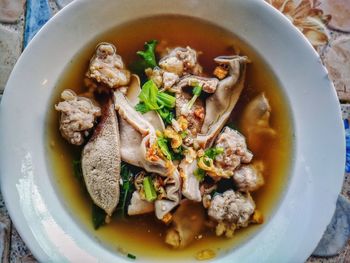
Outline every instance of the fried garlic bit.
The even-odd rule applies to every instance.
[[[214,70],[213,75],[217,77],[217,78],[221,80],[225,78],[228,75],[229,71],[228,67],[225,65],[221,65],[217,66]]]
[[[259,210],[255,210],[255,211],[252,217],[252,223],[261,224],[264,222],[264,218],[262,214]]]
[[[265,0],[270,4],[280,11],[307,37],[311,44],[315,47],[327,44],[329,40],[329,34],[326,26],[329,22],[332,16],[328,15],[324,15],[322,10],[318,9],[318,1],[302,0],[300,2],[298,5],[292,0]]]
[[[213,159],[203,156],[199,158],[198,163],[198,167],[202,169],[207,172],[207,174],[211,176],[212,177],[219,177],[228,178],[232,176],[233,174],[233,172],[229,170],[224,170],[226,169],[220,168],[215,166],[214,163]]]
[[[182,139],[181,135],[176,132],[172,127],[168,126],[164,131],[164,136],[171,139],[171,146],[174,150],[182,145]]]
[[[196,255],[195,257],[196,259],[201,261],[204,260],[208,260],[213,258],[216,257],[216,252],[211,249],[206,249],[199,251]]]

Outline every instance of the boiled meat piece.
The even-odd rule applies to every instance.
[[[182,160],[179,166],[180,170],[180,173],[182,173],[183,184],[182,187],[182,193],[187,199],[199,202],[203,199],[202,198],[199,186],[199,180],[194,174],[197,168],[197,162],[195,158],[192,162],[188,162],[185,158],[184,160]]]
[[[191,135],[195,135],[200,131],[203,124],[205,113],[205,109],[203,101],[199,98],[197,98],[190,110],[187,111],[186,114],[182,114],[182,109],[188,104],[192,97],[189,93],[185,92],[181,92],[179,93],[175,93],[176,101],[176,117],[178,118],[183,115],[186,119],[188,123],[188,130],[190,131]]]
[[[240,122],[240,126],[243,133],[247,138],[248,143],[250,147],[253,151],[258,151],[260,147],[264,147],[266,141],[270,139],[275,138],[277,132],[270,126],[270,122],[271,108],[269,102],[263,93],[261,93],[250,102],[243,111],[242,116]]]
[[[179,204],[181,199],[181,180],[180,175],[176,167],[173,167],[172,174],[168,175],[168,177],[164,180],[165,184],[166,195],[167,199],[156,200],[155,203],[155,209],[156,217],[161,220],[167,214]]]
[[[158,88],[161,88],[161,91],[170,90],[171,90],[174,84],[178,81],[179,77],[179,76],[174,73],[166,71],[157,67],[153,68],[155,69],[147,68],[145,72],[149,80],[151,78]]]
[[[138,191],[134,191],[131,199],[130,204],[128,207],[128,215],[137,215],[149,213],[154,211],[154,203],[146,201],[147,200],[142,200]]]
[[[189,47],[184,48],[182,47],[176,47],[169,52],[169,54],[162,58],[159,62],[159,66],[165,71],[173,73],[179,76],[181,76],[186,73],[189,74],[200,75],[202,72],[202,68],[197,61],[197,51]]]
[[[116,48],[113,44],[107,43],[101,43],[97,46],[95,54],[91,60],[88,71],[86,74],[87,77],[95,80],[99,83],[102,83],[109,87],[114,89],[120,87],[128,85],[130,78],[130,71],[126,70],[123,62],[121,57],[116,53]]]
[[[73,91],[69,90],[65,90],[61,93],[61,97],[64,101],[58,103],[55,107],[57,111],[61,112],[60,121],[60,131],[62,136],[70,143],[76,145],[82,145],[85,141],[85,139],[89,134],[90,129],[94,126],[97,117],[101,115],[101,111],[99,107],[94,105],[94,104],[90,99],[83,97],[77,96]]]
[[[123,161],[133,165],[136,166],[141,167],[143,166],[143,162],[141,156],[141,150],[140,146],[142,141],[142,137],[140,133],[133,128],[129,123],[122,118],[119,118],[120,136],[120,142],[121,144],[120,149],[121,157]]]
[[[154,127],[138,112],[133,107],[123,93],[119,91],[115,91],[114,94],[114,100],[115,108],[118,112],[121,118],[122,118],[128,122],[133,128],[139,132],[144,136],[154,131]]]
[[[224,126],[237,102],[244,86],[246,68],[246,64],[248,61],[247,57],[237,56],[222,56],[215,58],[215,62],[221,65],[227,65],[229,69],[229,73],[227,77],[219,81],[218,87],[216,89],[215,93],[206,99],[206,113],[203,126],[202,127],[201,132],[197,137],[197,142],[203,149],[211,146],[216,136]]]
[[[213,219],[218,222],[216,229],[216,234],[219,236],[225,233],[226,237],[232,237],[235,230],[243,227],[247,227],[249,223],[250,218],[253,214],[255,210],[255,204],[249,193],[242,193],[237,191],[229,190],[222,194],[218,194],[214,196],[210,204],[208,211],[208,215]]]
[[[235,223],[239,227],[244,227],[248,225],[250,216],[252,215],[255,209],[255,204],[253,200],[249,194],[245,194],[231,190],[229,190],[221,194],[215,195],[211,202],[210,206],[208,210],[208,215],[217,221],[225,221]]]
[[[217,167],[221,168],[225,170],[233,171],[242,163],[248,163],[252,161],[253,155],[247,148],[246,142],[244,136],[237,131],[229,127],[225,127],[218,137],[215,143],[215,147],[223,148],[223,153],[216,156],[214,164]]]
[[[202,87],[203,91],[209,93],[214,93],[218,84],[218,79],[214,78],[210,78],[200,77],[191,75],[187,75],[182,77],[178,83],[172,88],[175,93],[176,101],[176,117],[184,116],[188,122],[188,129],[192,136],[196,136],[198,132],[200,132],[204,121],[205,113],[205,109],[203,101],[199,98],[197,98],[192,107],[189,110],[187,106],[193,95],[190,94],[184,91],[184,88],[188,87],[193,88],[197,85]]]
[[[119,146],[120,148],[118,122],[113,103],[110,101],[103,106],[102,118],[89,141],[85,146],[82,152],[82,171],[87,190],[94,203],[105,211],[107,215],[111,216],[119,201],[120,189],[119,191],[120,173],[121,163]]]
[[[219,82],[219,80],[215,78],[209,78],[192,75],[187,75],[183,77],[182,77],[173,89],[176,92],[182,92],[183,88],[188,87],[193,87],[197,85],[202,87],[203,91],[207,93],[213,93],[215,92]]]
[[[173,216],[172,226],[168,231],[166,235],[165,242],[175,248],[182,248],[186,246],[192,242],[198,234],[200,234],[203,229],[205,220],[205,211],[201,203],[197,203],[184,199],[180,204],[179,208],[176,211]]]
[[[233,176],[233,180],[239,191],[244,192],[251,192],[256,190],[260,188],[264,183],[264,179],[262,175],[262,166],[261,168],[262,162],[261,165],[243,165],[241,166],[235,171]]]
[[[165,160],[154,154],[155,152],[153,147],[156,143],[157,138],[155,130],[151,123],[143,118],[133,107],[125,96],[119,91],[115,91],[114,96],[115,108],[118,112],[120,117],[130,126],[126,128],[128,131],[134,130],[131,134],[124,133],[126,139],[130,135],[134,136],[126,141],[123,147],[129,147],[125,152],[123,148],[120,152],[129,154],[122,157],[124,161],[137,165],[143,168],[148,172],[155,173],[167,178],[164,180],[167,199],[161,200],[157,200],[155,203],[155,210],[157,218],[161,219],[174,208],[179,204],[181,195],[180,191],[181,181],[179,173],[177,169],[171,161]],[[134,131],[138,132],[141,136],[141,141],[139,141],[140,137],[135,136]],[[131,155],[135,152],[135,156]]]

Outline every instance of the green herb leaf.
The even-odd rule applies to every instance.
[[[136,258],[136,256],[130,253],[128,253],[127,256],[128,258],[133,259],[135,260]]]
[[[180,134],[182,139],[186,138],[187,134],[188,136],[188,131],[184,130],[186,131],[181,132],[181,134]]]
[[[155,48],[157,44],[157,42],[156,40],[152,40],[150,41],[145,43],[144,47],[144,51],[138,51],[137,54],[144,60],[146,69],[147,68],[152,68],[152,69],[157,66],[155,55]]]
[[[147,201],[152,202],[156,200],[157,196],[152,180],[153,179],[149,176],[148,176],[144,178],[143,183],[145,195]]]
[[[132,183],[133,178],[133,174],[125,163],[123,163],[121,167],[121,176],[123,183],[121,188],[120,199],[117,209],[120,213],[123,219],[124,218],[126,217],[127,204],[127,200],[131,197],[132,192],[135,190],[133,182]]]
[[[194,172],[195,177],[197,178],[199,182],[203,181],[206,174],[204,170],[200,168],[197,168]]]
[[[193,96],[189,102],[187,103],[186,108],[187,106],[187,111],[189,111],[192,107],[195,102],[200,95],[202,90],[202,87],[198,85],[197,85],[195,86],[194,87],[192,91],[193,95]]]
[[[163,108],[158,110],[157,111],[165,123],[166,124],[171,124],[173,119],[174,119],[174,113],[168,109],[167,108]]]
[[[171,151],[172,155],[172,160],[182,160],[184,157],[184,149],[182,145],[181,146],[175,149],[173,149],[172,153]]]
[[[72,163],[74,173],[74,177],[78,180],[80,181],[83,180],[83,174],[81,165],[81,161],[79,160],[73,160]]]
[[[158,137],[157,142],[158,145],[163,154],[165,155],[167,159],[172,160],[172,155],[169,149],[168,144],[168,140],[166,138],[162,137]]]
[[[192,93],[192,94],[198,97],[199,97],[202,91],[202,87],[198,85],[197,85],[193,88]]]
[[[105,221],[106,215],[105,211],[96,205],[94,204],[92,204],[92,221],[94,229],[96,230],[100,227],[105,224]]]
[[[140,93],[138,97],[139,97],[140,101],[144,103],[149,109],[150,110],[156,110],[160,108],[157,103],[158,88],[154,82],[152,81],[154,80],[149,80],[143,85]]]
[[[214,148],[210,148],[206,149],[204,154],[205,156],[214,160],[216,157],[217,156],[223,153],[224,151],[225,150],[221,147],[212,147]]]
[[[151,110],[146,106],[146,104],[142,102],[139,102],[135,107],[136,111],[138,111],[143,114]]]
[[[158,105],[160,105],[169,108],[174,108],[175,106],[176,99],[175,96],[169,94],[164,92],[159,92],[157,95],[157,99]]]
[[[141,91],[139,95],[140,102],[135,107],[135,109],[143,114],[151,110],[157,111],[165,123],[170,124],[174,116],[171,109],[175,107],[175,103],[176,99],[173,95],[163,92],[159,92],[157,87],[153,80],[148,80],[142,87]]]

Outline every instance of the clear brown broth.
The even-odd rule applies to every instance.
[[[76,222],[98,241],[117,253],[120,248],[141,258],[164,259],[170,260],[191,259],[200,250],[210,248],[220,253],[224,253],[237,246],[246,240],[268,223],[281,197],[288,178],[288,173],[292,157],[292,126],[287,104],[276,78],[258,53],[231,33],[216,26],[197,19],[175,16],[160,16],[131,22],[113,29],[99,36],[91,42],[73,58],[62,73],[55,89],[47,120],[47,133],[49,161],[53,171],[53,179],[57,187],[57,191],[69,212],[76,218]],[[239,114],[247,103],[259,93],[264,92],[272,107],[271,124],[279,135],[262,150],[254,153],[255,159],[264,161],[266,169],[264,175],[266,183],[263,187],[253,194],[257,207],[263,214],[265,218],[265,223],[261,225],[252,225],[245,229],[238,230],[233,239],[218,238],[210,231],[204,232],[202,239],[194,241],[188,248],[181,250],[173,250],[164,244],[164,235],[166,228],[151,215],[131,218],[127,220],[117,220],[95,231],[92,226],[91,217],[91,202],[85,191],[73,175],[72,160],[80,158],[80,148],[74,147],[65,142],[59,134],[58,123],[58,114],[54,110],[53,105],[59,101],[59,95],[61,91],[67,88],[74,90],[78,93],[84,91],[83,78],[95,47],[100,42],[110,42],[115,44],[119,53],[127,65],[136,59],[135,51],[143,49],[144,42],[151,39],[164,40],[171,46],[189,46],[204,53],[198,59],[209,74],[214,69],[213,58],[219,55],[227,55],[232,54],[232,46],[242,54],[247,55],[252,62],[248,67],[245,88],[237,106],[233,112],[232,119],[239,124]]]

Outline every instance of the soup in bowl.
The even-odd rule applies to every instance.
[[[227,262],[242,259],[248,262],[268,262],[281,260],[301,261],[307,258],[317,244],[332,215],[341,185],[344,160],[343,135],[336,95],[315,52],[299,32],[281,15],[262,1],[171,2],[157,1],[75,1],[52,19],[30,43],[12,73],[1,106],[1,158],[2,191],[12,218],[22,237],[40,261],[86,261],[121,262],[135,259],[146,262],[213,260]],[[321,110],[310,107],[310,102],[315,100],[328,107]],[[39,62],[32,68],[33,61]]]
[[[287,101],[278,81],[267,64],[250,46],[228,31],[202,20],[183,16],[157,16],[127,23],[112,29],[93,40],[75,57],[59,78],[47,122],[49,153],[59,190],[65,204],[83,225],[106,246],[117,253],[122,251],[140,258],[158,258],[162,261],[170,255],[173,259],[195,258],[210,259],[226,248],[232,248],[244,241],[268,221],[282,195],[293,158],[292,122]]]

